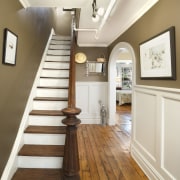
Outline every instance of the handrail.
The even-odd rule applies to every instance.
[[[75,55],[75,51],[74,53],[75,45],[75,33],[74,29],[75,23],[75,16],[73,13],[72,17],[71,32],[71,44],[70,59],[70,66],[69,81],[69,94],[68,107],[71,108],[75,108],[75,57],[74,59]]]
[[[75,103],[76,98],[75,83],[75,33],[74,29],[75,23],[75,14],[73,14],[72,17],[72,29],[71,33],[72,39],[71,37],[70,64],[69,78],[68,107],[62,110],[65,116],[66,115],[67,117],[61,121],[67,126],[66,131],[66,137],[64,150],[63,169],[63,173],[64,175],[63,180],[69,179],[78,180],[80,179],[79,172],[80,169],[79,164],[79,155],[78,151],[77,134],[77,125],[81,122],[76,116],[82,111],[78,108],[76,108],[76,101]]]

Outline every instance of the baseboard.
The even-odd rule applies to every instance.
[[[147,176],[150,180],[164,180],[164,179],[152,166],[138,151],[133,145],[132,143],[131,148],[131,154],[133,158],[136,162],[141,168],[143,171]]]

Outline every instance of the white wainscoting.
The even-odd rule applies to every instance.
[[[179,141],[180,133],[180,89],[164,88],[157,87],[139,86],[135,86],[133,94],[133,127],[131,153],[134,158],[146,173],[150,179],[157,179],[168,180],[166,179],[179,180],[180,178],[180,139]]]
[[[105,106],[107,109],[107,103],[108,99],[107,94],[107,82],[76,82],[76,106],[82,110],[81,114],[77,117],[82,121],[82,124],[100,124],[100,106],[99,101],[103,101],[102,102]]]

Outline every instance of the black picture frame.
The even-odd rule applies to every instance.
[[[5,28],[4,30],[4,34],[3,51],[3,56],[2,63],[5,64],[15,66],[16,64],[16,59],[17,49],[18,37],[15,33],[11,32],[8,28]]]
[[[140,44],[140,63],[141,75],[141,79],[145,79],[156,80],[161,79],[168,80],[166,79],[175,80],[176,78],[176,59],[175,38],[175,27],[173,26],[151,38],[141,43]]]

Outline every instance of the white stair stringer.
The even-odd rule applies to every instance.
[[[62,120],[66,117],[64,116],[50,116],[40,115],[42,116],[36,115],[30,115],[29,118],[29,125],[42,126],[64,126],[64,123],[63,125]]]
[[[63,61],[65,62],[58,62],[46,61],[44,65],[44,68],[50,68],[59,69],[60,68],[69,69],[69,61],[67,62]]]
[[[64,145],[65,143],[65,134],[37,134],[25,133],[24,138],[24,143],[26,144],[45,145]]]
[[[67,101],[37,101],[39,100],[33,102],[33,109],[40,110],[60,110],[66,108],[68,105]]]
[[[38,97],[58,97],[56,96],[63,97],[68,97],[68,90],[66,89],[48,89],[38,88],[36,93]]]
[[[55,45],[51,44],[49,47],[49,49],[52,49],[50,50],[55,49],[66,49],[64,50],[69,49],[70,49],[70,45],[65,45],[59,44],[61,45]]]
[[[45,157],[29,156],[19,156],[18,159],[18,167],[21,168],[60,168],[62,167],[63,159],[62,157]]]
[[[39,84],[42,88],[42,86],[47,86],[51,87],[56,86],[61,86],[68,87],[69,83],[69,79],[62,79],[58,78],[54,79],[56,78],[49,79],[51,78],[41,77],[40,80]]]
[[[13,154],[17,154],[10,157],[9,164],[2,177],[7,180],[11,180],[15,171],[19,168],[62,168],[63,157],[62,153],[57,156],[56,157],[57,151],[54,156],[48,155],[49,156],[44,155],[40,156],[26,155],[26,153],[23,155],[18,155],[21,147],[30,145],[39,146],[39,145],[46,146],[60,146],[64,145],[65,141],[65,135],[64,131],[60,133],[47,133],[29,132],[23,133],[28,126],[39,126],[37,127],[46,126],[56,127],[61,126],[66,126],[61,122],[65,117],[62,112],[57,113],[68,106],[68,96],[69,74],[70,50],[70,37],[66,37],[60,36],[57,37],[53,35],[52,39],[48,43],[49,49],[46,49],[46,56],[43,57],[40,68],[36,77],[35,84],[32,86],[35,87],[31,93],[34,97],[31,94],[31,99],[29,99],[28,108],[26,106],[26,112],[29,108],[29,113],[32,110],[36,112],[35,114],[31,113],[26,118],[26,122],[23,122],[24,131],[22,128],[21,131],[21,138],[18,134],[18,139],[19,143],[14,148]],[[55,112],[55,114],[51,113],[49,115],[44,111],[50,111]],[[51,55],[47,54],[51,52]],[[49,148],[52,150],[54,148]],[[40,112],[40,114],[37,113]]]
[[[46,61],[59,61],[57,62],[61,61],[59,62],[64,61],[70,61],[70,56],[57,56],[47,55],[46,57]]]

